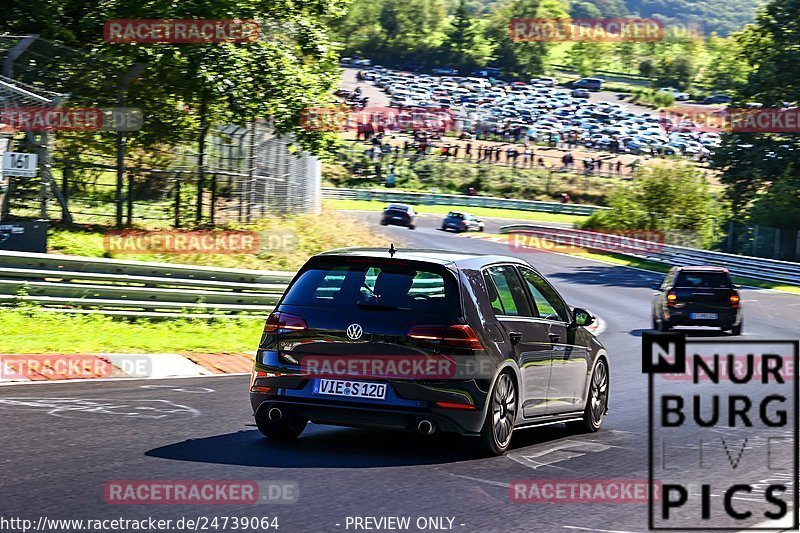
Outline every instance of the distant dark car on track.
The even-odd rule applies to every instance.
[[[416,226],[416,214],[411,206],[404,204],[390,204],[384,209],[381,220],[381,225],[397,225],[407,227],[413,230]]]
[[[577,89],[578,88],[587,89],[594,92],[600,91],[602,88],[603,80],[599,78],[582,78],[572,83],[572,87]]]
[[[469,213],[456,211],[451,211],[445,218],[442,223],[441,229],[446,231],[451,230],[458,232],[464,232],[472,230],[483,232],[485,227],[483,222],[477,217]]]
[[[661,285],[657,287],[658,292],[654,295],[652,309],[652,320],[653,328],[662,331],[668,331],[677,326],[710,326],[719,327],[724,331],[729,331],[734,335],[740,335],[743,327],[742,311],[738,287],[733,284],[727,269],[719,267],[673,267],[667,274]]]
[[[588,89],[580,88],[576,88],[571,91],[571,95],[575,98],[582,98],[587,99],[590,97],[590,93]]]
[[[703,104],[720,104],[729,103],[733,100],[730,97],[724,94],[717,94],[706,97],[703,101]]]
[[[288,440],[299,437],[308,423],[407,430],[429,435],[437,431],[456,433],[474,440],[478,448],[489,454],[502,454],[509,448],[513,430],[562,422],[579,432],[599,431],[607,411],[609,395],[609,358],[603,346],[586,328],[595,319],[583,308],[570,309],[555,289],[528,263],[511,257],[430,250],[391,250],[347,249],[324,253],[311,258],[299,271],[266,322],[251,377],[250,396],[257,427],[267,437]],[[397,370],[414,361],[428,365],[424,371],[388,371],[390,361]],[[328,369],[349,368],[345,373],[317,372],[328,361]]]

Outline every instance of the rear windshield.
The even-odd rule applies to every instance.
[[[449,218],[463,219],[464,217],[465,216],[461,213],[457,212],[450,212],[448,215]]]
[[[679,288],[732,288],[732,284],[728,274],[721,272],[691,272],[681,271],[677,277],[675,286]]]
[[[351,259],[323,260],[307,268],[290,288],[282,303],[290,305],[347,309],[359,308],[363,310],[387,311],[395,313],[410,313],[451,318],[461,316],[457,283],[454,275],[444,268],[401,261],[388,261],[353,258]]]

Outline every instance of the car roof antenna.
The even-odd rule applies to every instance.
[[[391,243],[388,251],[390,255],[392,258],[397,251],[395,248],[393,243]]]

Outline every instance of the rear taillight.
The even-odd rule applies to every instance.
[[[271,387],[267,387],[256,385],[256,380],[259,378],[264,378],[273,376],[273,374],[266,372],[253,369],[251,374],[250,387],[250,391],[253,392],[269,393],[272,389]]]
[[[738,294],[735,293],[730,295],[730,304],[732,308],[738,308],[740,303],[740,298]]]
[[[264,334],[284,334],[301,331],[307,329],[307,322],[301,317],[283,312],[272,312],[267,320],[264,329]]]
[[[418,343],[429,345],[433,347],[445,347],[478,350],[484,349],[474,330],[469,325],[453,325],[449,326],[427,325],[415,326],[408,331],[408,338]]]
[[[669,306],[673,306],[676,304],[677,300],[677,295],[673,292],[669,292],[667,295],[667,305]]]

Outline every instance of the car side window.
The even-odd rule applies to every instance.
[[[561,298],[545,279],[531,269],[524,268],[520,268],[520,271],[534,303],[539,317],[550,320],[555,320],[565,322],[569,322],[570,318],[569,311]]]
[[[522,285],[513,267],[505,265],[486,268],[484,275],[488,287],[494,313],[509,316],[532,316]]]

